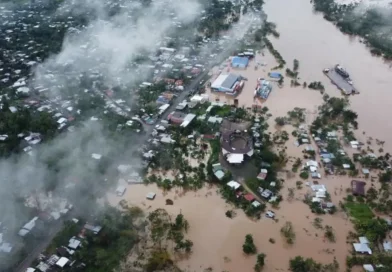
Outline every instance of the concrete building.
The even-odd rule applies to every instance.
[[[242,79],[239,75],[231,74],[227,74],[225,75],[219,75],[215,81],[211,84],[211,89],[214,91],[219,92],[223,92],[227,94],[234,95],[236,95],[243,87],[244,82],[240,80]]]
[[[245,156],[250,157],[252,156],[254,152],[252,139],[247,133],[239,131],[229,131],[222,134],[221,140],[222,152],[228,162],[232,164],[240,164],[245,160]]]
[[[231,65],[234,68],[240,68],[244,69],[248,66],[249,60],[247,57],[244,57],[236,56],[232,58]]]

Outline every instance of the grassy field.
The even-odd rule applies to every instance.
[[[370,219],[374,217],[374,215],[373,213],[367,204],[363,203],[362,203],[348,202],[350,203],[346,203],[345,206],[351,216],[356,219],[360,221],[364,221]]]

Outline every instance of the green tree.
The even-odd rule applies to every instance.
[[[266,255],[262,253],[261,253],[257,255],[257,259],[256,263],[254,267],[255,272],[260,272],[263,268],[265,263],[265,259]]]
[[[251,254],[255,254],[257,251],[257,249],[254,243],[253,238],[251,234],[247,234],[245,237],[245,241],[243,245],[243,251],[244,253],[249,255]]]

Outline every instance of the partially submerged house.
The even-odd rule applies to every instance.
[[[156,196],[156,193],[152,192],[150,192],[146,195],[146,199],[150,200],[154,200]]]
[[[358,196],[365,196],[365,188],[366,182],[363,181],[353,180],[351,182],[351,187],[353,195]]]
[[[372,251],[370,247],[369,246],[369,242],[367,238],[365,237],[359,237],[359,243],[353,243],[354,250],[358,253],[364,254],[368,254],[371,255],[372,253]]]

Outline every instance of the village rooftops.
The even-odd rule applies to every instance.
[[[197,115],[193,114],[189,113],[191,114],[187,114],[184,119],[180,126],[183,127],[187,127],[192,121],[196,116]]]
[[[65,257],[61,257],[56,263],[56,265],[62,268],[69,262],[69,259]]]
[[[73,249],[77,249],[80,245],[81,243],[82,242],[74,237],[73,237],[69,240],[68,247],[68,248]]]
[[[229,163],[232,164],[238,164],[243,162],[244,160],[244,155],[242,154],[228,154],[226,158]]]
[[[244,197],[247,201],[251,202],[255,200],[255,197],[250,193],[248,193],[244,195]]]
[[[373,265],[369,264],[363,264],[363,267],[366,272],[374,272],[375,271]]]
[[[353,243],[353,246],[356,252],[360,253],[365,254],[365,253],[371,255],[372,253],[372,251],[368,245],[368,244],[357,243]]]
[[[227,183],[227,187],[228,186],[233,189],[235,190],[239,189],[241,185],[239,185],[241,184],[235,181],[231,181]]]
[[[116,192],[117,196],[121,196],[119,197],[123,196],[126,190],[127,189],[123,186],[119,186],[116,190]]]
[[[101,231],[102,227],[100,226],[91,225],[86,223],[84,226],[84,229],[91,231],[95,234],[97,234]]]
[[[392,250],[392,242],[388,241],[384,241],[383,243],[383,247],[384,251],[389,252],[391,252]]]
[[[364,181],[352,180],[351,183],[352,192],[354,195],[363,196],[365,195],[365,187],[366,183]]]

